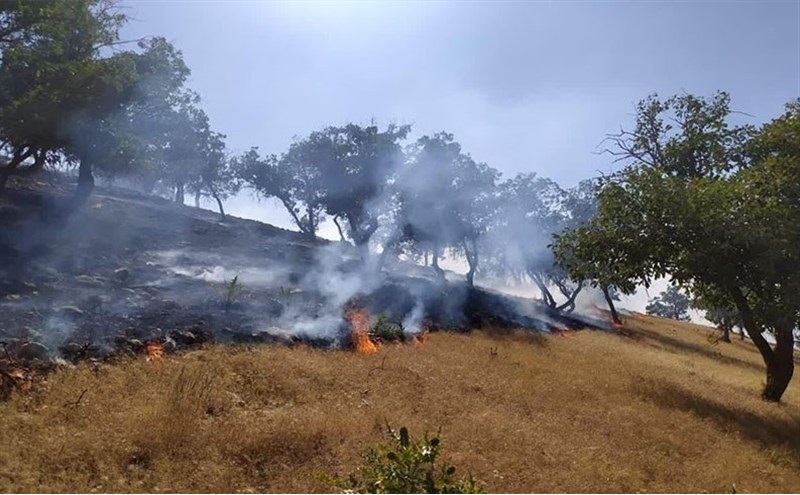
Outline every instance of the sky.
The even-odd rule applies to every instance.
[[[348,122],[413,124],[414,137],[443,130],[454,133],[464,150],[508,176],[521,172],[536,172],[569,187],[583,179],[613,170],[613,159],[600,153],[604,135],[632,125],[634,103],[654,92],[664,96],[682,92],[708,96],[721,89],[731,94],[733,108],[754,125],[778,116],[786,102],[800,95],[800,1],[659,1],[526,2],[346,1],[334,2],[140,1],[126,0],[126,12],[132,19],[122,33],[125,39],[162,35],[181,50],[192,73],[188,85],[199,93],[214,128],[227,135],[228,148],[237,153],[257,145],[262,153],[282,153],[294,138],[326,126]],[[246,193],[228,203],[231,213],[289,227],[288,217],[274,201],[257,202]],[[322,235],[333,236],[333,228],[326,225]]]

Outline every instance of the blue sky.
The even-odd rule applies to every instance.
[[[192,72],[190,86],[200,93],[215,128],[228,135],[228,147],[237,152],[256,146],[268,153],[284,152],[293,138],[326,125],[347,122],[412,123],[417,135],[444,130],[454,133],[467,152],[507,174],[533,170],[566,186],[612,168],[610,157],[595,154],[605,134],[630,125],[634,103],[652,92],[667,95],[682,91],[707,95],[719,89],[731,92],[734,109],[750,114],[756,124],[778,115],[787,101],[800,95],[800,1],[658,2],[431,2],[342,2],[126,1],[126,11],[133,19],[122,34],[128,39],[161,34],[181,49]],[[288,226],[287,220],[271,202],[255,205],[248,196],[232,203],[232,212]]]

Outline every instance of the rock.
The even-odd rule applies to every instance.
[[[128,269],[124,268],[119,268],[114,271],[114,278],[120,282],[124,282],[128,280],[130,276],[130,272]]]
[[[170,333],[170,337],[178,344],[182,346],[194,346],[203,344],[212,340],[210,333],[198,326],[194,326],[188,328],[174,331]]]
[[[21,344],[15,351],[16,356],[23,360],[36,360],[36,359],[44,361],[48,360],[50,356],[50,350],[43,344],[33,341],[35,342],[26,342]]]
[[[98,286],[102,285],[102,281],[99,277],[87,275],[79,275],[75,277],[76,282],[86,285],[93,286]]]
[[[63,356],[64,356],[68,359],[72,359],[72,357],[80,353],[82,349],[81,345],[75,342],[69,342],[59,348]]]
[[[80,316],[84,315],[84,311],[77,306],[69,305],[64,306],[56,307],[56,311],[65,315],[70,316]]]
[[[175,350],[178,344],[170,337],[166,337],[164,340],[164,347],[165,351],[170,352],[176,351]]]
[[[137,339],[128,339],[126,343],[127,345],[137,352],[144,348],[144,344],[141,340]]]
[[[93,295],[83,301],[83,306],[87,308],[90,312],[93,311],[99,311],[102,307],[105,301],[103,297],[99,295]]]
[[[76,364],[78,361],[100,357],[102,354],[101,350],[98,346],[87,343],[81,344],[74,342],[70,342],[58,348],[64,358]]]

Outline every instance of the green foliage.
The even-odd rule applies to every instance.
[[[688,311],[690,304],[690,298],[684,294],[675,286],[670,286],[667,290],[663,291],[660,295],[650,300],[646,308],[646,313],[652,315],[664,318],[669,318],[684,321],[690,321]]]
[[[128,20],[114,0],[77,0],[66,2],[46,0],[27,2],[9,0],[0,4],[0,151],[12,158],[0,165],[0,190],[8,177],[41,169],[47,162],[79,164],[79,189],[85,198],[93,185],[93,172],[110,178],[124,176],[140,180],[149,193],[157,183],[175,190],[175,198],[182,202],[184,188],[215,197],[222,208],[221,199],[238,189],[238,183],[230,172],[224,149],[223,136],[210,130],[207,115],[197,107],[199,97],[184,86],[190,72],[179,51],[163,38],[155,37],[140,41],[135,49],[120,49],[119,30]],[[34,164],[22,166],[32,159]]]
[[[420,441],[411,440],[407,428],[403,427],[397,431],[387,426],[390,444],[367,449],[362,455],[365,464],[357,473],[351,474],[347,479],[333,478],[334,484],[349,493],[479,493],[480,485],[472,476],[462,479],[455,479],[455,466],[437,462],[442,446],[438,436],[429,437],[426,433]]]
[[[574,300],[583,287],[583,280],[573,280],[566,269],[558,264],[550,247],[552,236],[567,228],[583,225],[592,218],[595,208],[595,198],[593,181],[583,181],[572,189],[564,190],[553,181],[529,172],[507,180],[498,186],[498,206],[490,227],[488,244],[484,251],[488,251],[489,269],[497,275],[513,277],[517,279],[528,279],[537,286],[546,305],[557,310],[574,310]],[[566,301],[559,305],[551,292],[552,288],[557,288]]]
[[[385,342],[400,341],[404,340],[404,334],[402,325],[391,321],[385,313],[381,313],[372,327],[370,331],[370,336],[374,341]]]
[[[224,309],[230,309],[238,302],[244,291],[244,286],[239,280],[238,275],[232,279],[223,283],[222,287],[218,289],[220,296],[220,302]]]
[[[661,101],[655,95],[639,104],[636,129],[610,137],[615,146],[611,153],[628,162],[622,171],[600,182],[598,215],[590,224],[558,236],[555,246],[557,256],[574,277],[592,279],[595,284],[615,285],[624,293],[651,279],[668,276],[697,294],[713,295],[715,308],[735,308],[767,365],[768,385],[765,397],[777,401],[791,378],[792,329],[800,325],[800,246],[800,102],[791,102],[783,116],[759,128],[729,125],[729,97],[723,92],[707,100],[686,94]],[[777,343],[773,349],[761,335],[764,330],[774,333]]]
[[[294,224],[304,233],[311,236],[315,235],[320,223],[324,218],[323,190],[320,183],[320,172],[314,165],[314,159],[305,153],[311,153],[309,144],[304,146],[302,142],[293,144],[289,152],[279,159],[274,155],[260,157],[256,147],[234,159],[233,167],[238,177],[246,184],[264,197],[278,199],[292,218]]]
[[[422,136],[409,150],[409,162],[399,175],[394,185],[397,196],[396,224],[400,237],[397,241],[409,245],[422,246],[433,253],[434,259],[438,259],[444,249],[449,248],[465,256],[470,268],[466,278],[470,284],[478,266],[478,240],[488,230],[496,205],[496,182],[500,173],[486,164],[474,161],[469,155],[463,152],[460,145],[451,134],[441,132],[431,136]]]
[[[2,58],[0,65],[0,130],[3,146],[13,158],[4,165],[3,175],[14,174],[27,157],[38,154],[60,153],[68,157],[100,164],[111,155],[111,149],[121,149],[111,119],[133,95],[138,78],[133,53],[125,51],[109,54],[104,49],[117,42],[119,30],[125,19],[113,2],[104,0],[78,0],[70,2],[3,2],[0,6],[0,23],[4,28],[0,46]]]
[[[729,298],[722,294],[715,292],[712,288],[696,286],[696,290],[702,291],[695,293],[690,305],[695,309],[704,310],[704,317],[709,321],[713,323],[726,334],[729,334],[732,329],[736,326],[742,327],[743,323],[739,312]]]

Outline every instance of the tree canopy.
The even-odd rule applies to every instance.
[[[651,315],[683,321],[689,321],[690,319],[688,312],[690,305],[690,298],[679,290],[678,287],[670,286],[667,290],[663,291],[660,295],[650,300],[646,308],[646,313]]]
[[[499,173],[484,163],[478,163],[462,151],[461,147],[452,134],[441,132],[431,136],[423,136],[416,141],[409,151],[409,162],[399,175],[395,186],[399,203],[396,221],[401,242],[422,247],[432,252],[434,269],[442,276],[438,261],[444,249],[451,248],[463,254],[469,266],[467,281],[472,286],[479,263],[479,240],[489,227],[495,206],[495,188]]]
[[[725,306],[736,307],[753,342],[757,345],[768,369],[764,398],[779,401],[793,374],[793,330],[800,321],[800,264],[800,215],[799,103],[790,103],[784,115],[757,129],[751,126],[730,124],[729,96],[723,92],[709,99],[683,95],[661,100],[654,96],[639,103],[636,130],[613,136],[614,152],[627,163],[623,170],[601,181],[598,215],[590,225],[560,236],[556,245],[562,259],[576,277],[586,277],[630,291],[639,283],[646,284],[654,278],[667,276],[697,292],[713,292],[725,300]],[[777,343],[772,347],[761,333],[768,331],[774,335]]]

